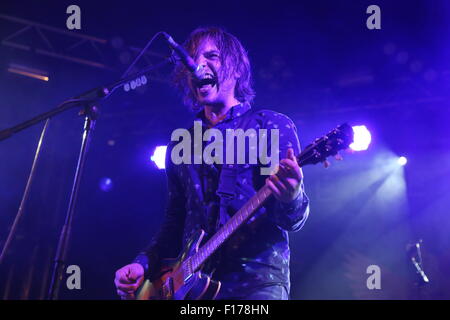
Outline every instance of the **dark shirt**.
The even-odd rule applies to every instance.
[[[290,256],[288,232],[301,230],[309,214],[309,202],[302,185],[302,191],[298,197],[290,203],[282,203],[272,196],[256,213],[251,219],[226,241],[214,255],[210,258],[203,271],[211,274],[212,279],[222,281],[221,298],[236,298],[243,297],[256,288],[276,284],[284,285],[289,293],[290,288],[289,273],[289,262]],[[163,225],[146,250],[140,253],[134,261],[143,265],[147,276],[152,277],[152,273],[158,270],[160,259],[176,257],[193,234],[200,229],[206,230],[209,237],[218,229],[219,210],[212,210],[207,208],[216,208],[221,199],[216,193],[218,187],[221,165],[213,164],[173,164],[170,158],[171,151],[176,142],[168,146],[166,158],[166,170],[168,185],[168,200]],[[285,115],[269,110],[261,110],[253,111],[247,103],[232,107],[225,118],[213,127],[223,132],[224,138],[226,129],[235,129],[244,114],[247,118],[245,128],[267,129],[279,129],[279,160],[286,158],[287,148],[292,148],[297,156],[301,151],[294,123]],[[250,164],[247,157],[246,164],[237,164],[237,179],[235,188],[236,196],[227,203],[227,211],[230,216],[237,211],[264,185],[267,175],[261,175],[262,163]],[[208,128],[202,111],[197,116],[197,120],[202,122],[204,131]],[[270,136],[268,148],[270,155]]]

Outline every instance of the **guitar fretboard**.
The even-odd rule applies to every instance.
[[[263,203],[272,193],[268,186],[264,185],[247,203],[228,220],[225,225],[224,225],[200,248],[198,252],[187,260],[184,263],[190,267],[189,272],[195,272],[224,242],[241,226],[250,218],[255,211],[261,207]]]

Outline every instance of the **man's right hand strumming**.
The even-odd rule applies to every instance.
[[[116,271],[115,278],[114,282],[117,290],[117,294],[123,299],[135,299],[135,292],[142,283],[144,279],[144,270],[143,266],[137,263],[132,263],[121,268]]]

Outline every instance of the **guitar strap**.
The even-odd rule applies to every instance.
[[[227,222],[230,217],[227,211],[227,208],[230,203],[236,196],[236,187],[237,181],[238,165],[234,164],[229,165],[224,164],[218,168],[220,168],[218,187],[216,193],[220,200],[218,204],[214,201],[209,202],[207,207],[208,227],[206,228],[208,237],[213,235],[219,228]],[[214,255],[214,259],[208,259],[203,267],[203,271],[210,274],[211,277],[218,265],[223,262],[222,251],[217,251]],[[239,122],[237,124],[234,129],[241,128],[245,131],[255,111],[250,108],[247,112],[240,116]]]
[[[227,207],[232,200],[236,197],[236,188],[237,178],[238,164],[226,164],[224,163],[221,167],[218,185],[218,188],[216,192],[220,199],[219,210],[219,219],[217,219],[216,230],[222,225],[224,225],[230,217],[227,211]],[[249,109],[246,113],[242,115],[237,125],[234,129],[240,128],[247,131],[247,127],[252,118],[251,117],[254,113],[252,109]]]

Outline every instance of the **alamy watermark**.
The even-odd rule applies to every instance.
[[[77,265],[69,265],[66,270],[66,274],[69,274],[66,281],[66,285],[69,290],[71,290],[75,289],[80,290],[81,288],[81,268]]]
[[[71,5],[66,8],[66,13],[71,15],[66,19],[66,27],[70,30],[75,30],[73,29],[81,30],[81,8],[77,5]],[[381,8],[377,5],[371,5],[367,7],[366,13],[371,15],[366,19],[366,25],[369,30],[377,29],[377,30],[381,29]]]
[[[81,10],[79,6],[75,5],[71,5],[67,7],[66,12],[66,13],[71,15],[66,19],[66,27],[70,30],[76,29],[79,30],[81,29]]]
[[[193,134],[193,138],[190,131],[186,129],[178,129],[174,130],[171,136],[171,141],[179,141],[173,148],[170,156],[173,164],[200,164],[204,163],[209,164],[257,164],[259,162],[262,166],[260,170],[261,175],[271,175],[277,167],[279,162],[279,129],[270,129],[270,134],[267,129],[259,129],[258,131],[252,128],[246,130],[240,129],[225,129],[225,138],[220,130],[212,128],[208,129],[203,132],[201,121],[194,121]],[[213,140],[203,150],[203,142],[212,140]],[[268,144],[269,134],[270,136],[270,152],[268,152]],[[248,148],[246,148],[246,139],[248,142]],[[248,155],[248,162],[245,161]]]
[[[377,29],[377,30],[381,29],[381,10],[379,6],[375,5],[371,5],[367,8],[366,13],[371,15],[366,19],[366,25],[369,30],[372,30]]]
[[[371,275],[367,278],[366,285],[369,290],[375,290],[373,289],[381,290],[381,268],[377,265],[371,265],[367,267],[366,272],[366,273]]]

